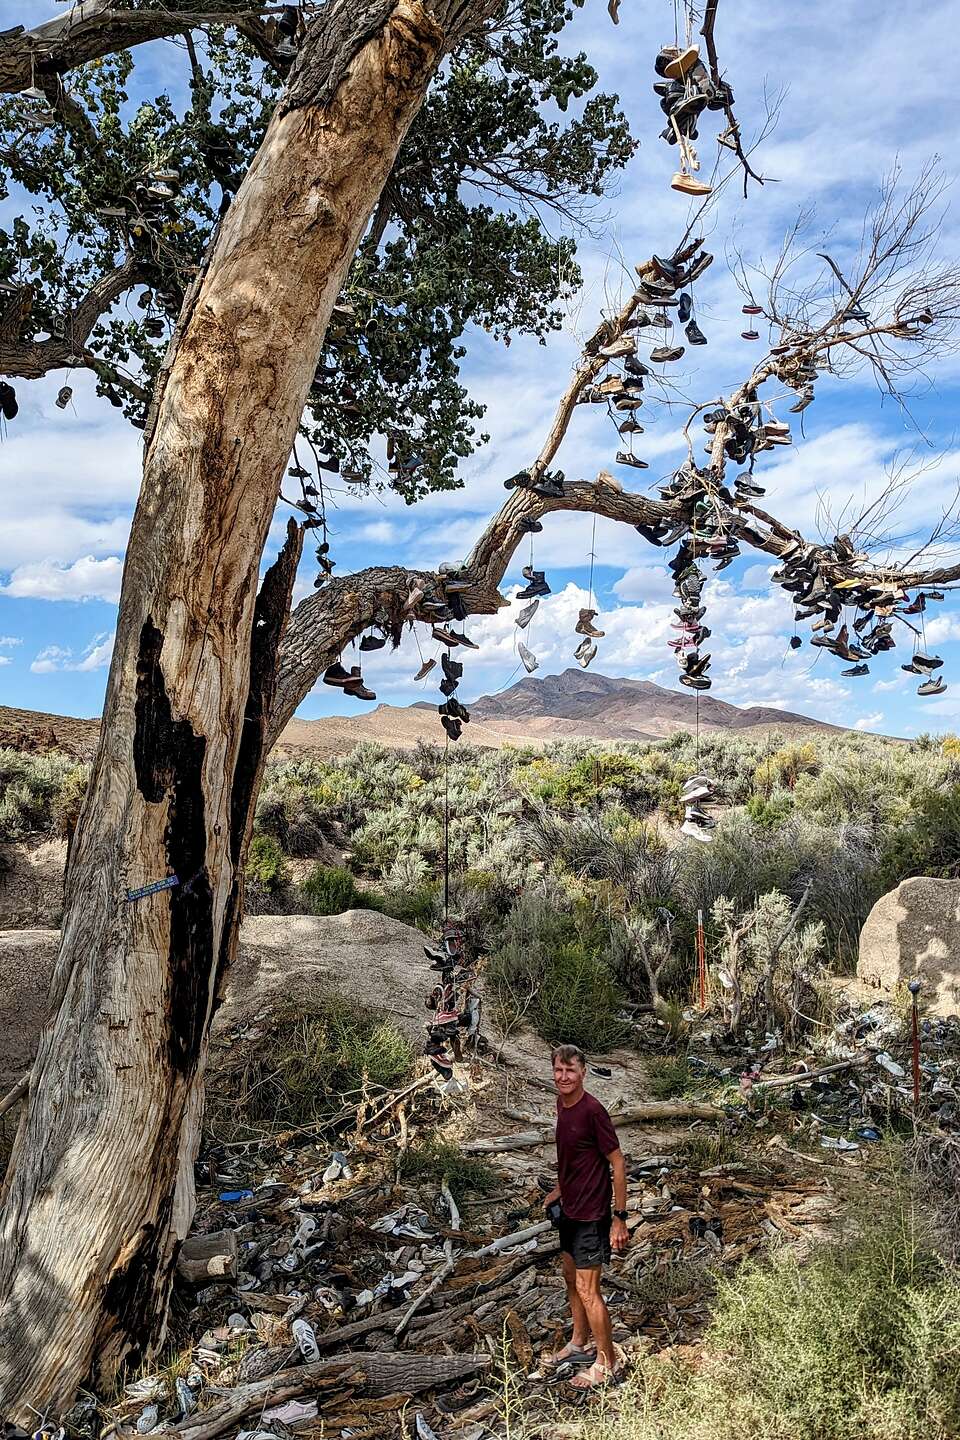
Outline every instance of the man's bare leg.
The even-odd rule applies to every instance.
[[[570,1352],[574,1349],[581,1351],[593,1349],[590,1337],[591,1333],[587,1314],[578,1292],[577,1281],[577,1272],[572,1257],[566,1252],[561,1252],[563,1275],[573,1322],[573,1331],[571,1340],[554,1354],[548,1357],[547,1363],[558,1364],[570,1357]]]
[[[575,1287],[578,1299],[596,1344],[597,1360],[589,1369],[570,1382],[579,1388],[588,1388],[603,1381],[614,1371],[616,1361],[609,1313],[601,1291],[601,1267],[575,1270]]]

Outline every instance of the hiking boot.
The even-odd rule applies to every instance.
[[[539,605],[539,599],[535,598],[527,605],[523,608],[515,618],[515,625],[524,630],[529,624],[537,610]]]
[[[438,713],[468,723],[470,718],[469,712],[459,701],[452,697],[448,697],[438,708]]]
[[[369,652],[377,650],[384,647],[386,643],[385,637],[371,634],[367,634],[361,639],[359,647],[361,652]]]
[[[344,692],[352,697],[367,701],[371,701],[377,698],[376,693],[367,688],[360,677],[349,679],[347,683],[342,687]]]
[[[419,681],[425,678],[437,664],[435,657],[430,657],[424,662],[414,676],[414,681]]]
[[[541,533],[543,529],[543,525],[540,521],[527,516],[523,516],[518,523],[518,527],[521,533]]]
[[[342,687],[353,679],[358,679],[360,675],[360,667],[354,667],[353,671],[347,671],[340,662],[336,662],[326,669],[322,678],[325,684],[336,687]]]
[[[520,641],[518,644],[518,653],[523,664],[528,673],[532,673],[539,667],[539,662],[536,656]]]
[[[685,352],[684,347],[678,346],[660,346],[654,348],[650,354],[650,360],[655,363],[666,363],[675,361],[680,359]]]
[[[551,594],[551,588],[545,579],[530,581],[528,585],[519,591],[517,597],[519,599],[527,600]]]
[[[603,638],[606,633],[595,628],[592,623],[599,612],[592,609],[580,609],[578,621],[575,627],[575,633],[595,639]]]
[[[560,498],[564,496],[563,477],[559,471],[552,475],[548,473],[530,487],[534,494],[546,498]]]
[[[695,346],[702,346],[708,343],[707,339],[698,326],[695,320],[691,319],[686,325],[684,333],[690,345]]]
[[[918,687],[917,694],[921,696],[925,696],[942,694],[947,688],[941,676],[936,678],[927,680]]]
[[[624,387],[623,379],[618,375],[611,375],[599,383],[595,388],[598,394],[604,397],[617,395],[621,393]]]
[[[634,468],[645,469],[649,468],[648,462],[638,458],[628,452],[618,451],[616,454],[616,463],[626,465]]]
[[[636,348],[636,342],[631,338],[624,335],[597,349],[597,354],[608,359],[617,359],[634,355]]]

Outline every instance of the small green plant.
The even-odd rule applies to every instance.
[[[358,905],[358,894],[353,876],[344,867],[332,867],[316,864],[303,882],[302,889],[310,913],[320,916],[339,914]]]
[[[664,1055],[650,1057],[646,1062],[648,1089],[652,1098],[663,1100],[678,1098],[694,1099],[701,1098],[717,1088],[717,1081],[707,1076],[701,1071],[691,1069],[686,1055]]]
[[[277,840],[272,836],[264,834],[255,834],[250,845],[246,870],[247,877],[256,882],[268,892],[273,893],[283,888],[287,880],[287,868],[284,853]]]
[[[404,1179],[427,1180],[438,1185],[445,1179],[455,1199],[459,1201],[469,1191],[481,1195],[493,1194],[501,1185],[500,1178],[489,1162],[479,1157],[467,1156],[454,1144],[431,1138],[411,1146],[401,1157],[400,1176]]]

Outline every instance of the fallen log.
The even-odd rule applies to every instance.
[[[535,1147],[546,1143],[554,1138],[548,1131],[532,1130],[504,1136],[486,1138],[464,1143],[461,1148],[465,1154],[493,1154],[508,1150]]]
[[[642,1103],[611,1112],[611,1118],[615,1124],[623,1125],[681,1119],[722,1119],[725,1112],[721,1107],[705,1103],[664,1101]]]
[[[778,1088],[790,1085],[802,1085],[817,1078],[869,1063],[872,1056],[868,1053],[863,1053],[852,1058],[838,1062],[813,1070],[805,1070],[754,1081],[752,1090]]]
[[[30,1071],[23,1075],[12,1088],[0,1101],[0,1117],[26,1096],[29,1087]]]
[[[164,1430],[165,1440],[214,1440],[250,1413],[306,1395],[316,1394],[339,1384],[357,1383],[374,1396],[417,1393],[462,1379],[490,1366],[493,1360],[486,1354],[452,1355],[425,1355],[417,1353],[399,1353],[351,1352],[332,1359],[317,1361],[281,1371],[269,1378],[232,1389],[221,1402],[195,1417],[192,1423]],[[136,1431],[124,1430],[119,1434],[136,1440]],[[207,1393],[217,1393],[214,1386]]]
[[[237,1239],[235,1230],[226,1230],[191,1236],[183,1242],[177,1261],[177,1273],[190,1285],[197,1286],[206,1284],[211,1278],[226,1279],[237,1279]]]

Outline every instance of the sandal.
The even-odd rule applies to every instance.
[[[571,1341],[566,1343],[560,1350],[543,1358],[542,1365],[548,1368],[555,1368],[569,1363],[578,1364],[595,1363],[596,1351],[595,1346],[580,1347]]]

